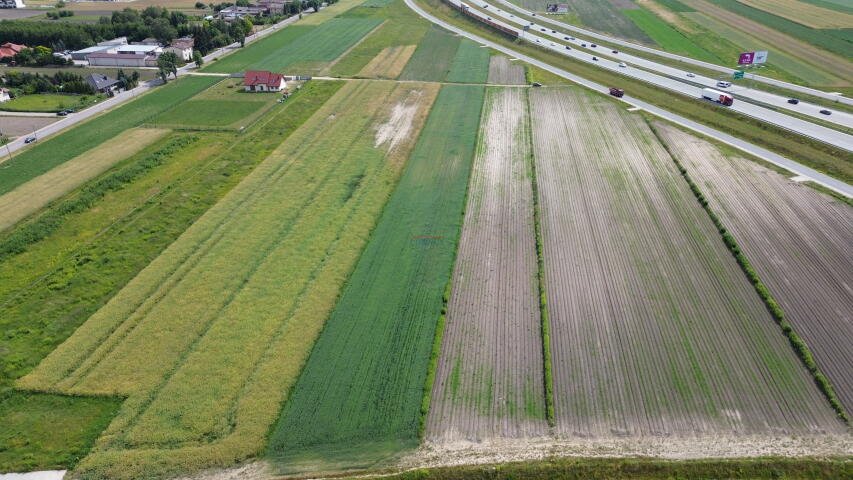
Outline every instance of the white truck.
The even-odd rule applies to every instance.
[[[733,103],[733,96],[730,94],[722,92],[710,88],[706,88],[702,90],[702,98],[715,102],[725,106],[731,106]]]

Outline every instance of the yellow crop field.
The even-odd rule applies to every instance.
[[[406,45],[404,46],[398,46],[386,47],[361,70],[358,75],[361,77],[395,79],[399,76],[412,55],[416,49],[417,45]]]
[[[437,85],[351,81],[235,188],[28,375],[19,381],[18,387],[78,394],[117,394],[129,397],[77,470],[84,477],[132,478],[167,475],[229,465],[262,451],[267,434],[358,257],[400,173],[437,92]]]
[[[0,197],[0,232],[42,208],[52,201],[71,191],[115,165],[165,136],[170,130],[158,129],[134,128],[98,146],[23,184]]]
[[[780,16],[797,23],[816,29],[832,29],[853,28],[853,15],[835,10],[825,8],[798,0],[737,0],[742,4],[765,11],[774,15]]]

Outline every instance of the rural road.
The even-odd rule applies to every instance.
[[[536,15],[541,23],[566,30],[605,42],[675,60],[700,67],[718,71],[728,76],[732,75],[736,69],[718,65],[663,51],[595,32],[561,22],[542,15]],[[853,99],[839,95],[771,78],[750,74],[749,78],[761,83],[802,93],[853,106]],[[506,0],[494,0],[506,7],[529,16],[535,13],[526,10]]]
[[[519,38],[533,44],[570,58],[691,97],[701,99],[703,86],[696,86],[692,81],[701,78],[697,75],[690,83],[685,83],[687,72],[632,56],[632,63],[637,64],[644,63],[647,67],[657,70],[665,70],[675,78],[630,66],[620,67],[620,59],[630,57],[625,54],[612,54],[608,51],[606,56],[603,47],[601,53],[591,53],[574,48],[568,49],[561,43],[565,35],[540,26],[532,26],[529,31],[524,31],[522,26],[529,23],[509,13],[495,9],[482,9],[478,8],[473,9],[480,15],[487,16],[495,23],[519,33]],[[732,106],[726,108],[796,133],[853,152],[853,135],[852,135],[752,103],[736,100]],[[775,103],[775,108],[787,104],[787,98],[765,93],[764,100]],[[510,18],[510,23],[494,18],[501,15],[505,15]],[[716,79],[704,77],[704,81],[711,85],[716,84]],[[463,3],[458,0],[444,0],[458,7]],[[817,112],[822,108],[814,106],[815,116],[825,117]],[[485,1],[478,0],[477,5],[489,5]],[[619,61],[608,59],[604,56],[618,57]],[[579,45],[585,42],[575,39],[573,43]],[[470,8],[471,3],[465,3]]]
[[[694,131],[703,134],[790,171],[799,176],[807,177],[816,183],[853,199],[853,188],[846,183],[828,176],[768,150],[670,112],[627,95],[622,98],[624,102]],[[603,85],[585,79],[574,74],[485,39],[437,18],[423,10],[412,0],[404,0],[408,7],[427,20],[446,29],[493,49],[531,64],[595,91],[606,94],[609,92],[609,88]]]
[[[732,93],[739,99],[744,99],[778,109],[786,110],[848,128],[853,128],[853,115],[843,111],[835,111],[829,116],[819,113],[827,107],[802,101],[795,105],[788,103],[789,97],[771,93],[737,84],[723,90],[716,86],[717,78],[696,74],[692,77],[687,77],[688,70],[673,67],[623,52],[612,53],[612,49],[600,46],[590,50],[596,52],[595,55],[608,58],[617,62],[625,62],[628,66],[622,69],[621,73],[635,66],[641,67],[693,87],[703,88],[708,87]],[[474,4],[481,12],[500,17],[519,28],[529,24],[530,31],[551,37],[558,42],[558,48],[564,49],[560,43],[567,43],[576,47],[595,44],[581,37],[570,40],[572,36],[564,30],[556,30],[539,23],[532,22],[496,7],[488,2],[479,0]],[[748,78],[752,79],[753,75],[748,73]],[[569,54],[569,50],[561,53]],[[698,88],[692,90],[698,93]],[[489,4],[488,8],[482,7]]]

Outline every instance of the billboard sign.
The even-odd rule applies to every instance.
[[[733,79],[743,79],[744,77],[745,72],[742,70],[738,70],[733,73]]]
[[[755,52],[744,52],[739,55],[738,64],[741,65],[750,65],[754,62]]]
[[[755,51],[752,63],[755,64],[762,64],[766,63],[767,59],[768,53],[767,51]]]

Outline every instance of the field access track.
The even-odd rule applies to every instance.
[[[427,438],[434,441],[473,440],[494,437],[538,437],[546,434],[542,338],[539,305],[531,164],[526,88],[489,88],[486,95],[478,145],[473,164],[464,225],[458,251],[441,350],[427,425]]]
[[[571,89],[533,89],[530,94],[537,181],[539,186],[546,288],[551,342],[557,435],[569,437],[674,436],[845,432],[841,424],[726,247],[705,211],[698,204],[672,160],[641,116],[628,113],[607,99]]]
[[[795,330],[810,348],[821,371],[827,375],[847,412],[853,412],[853,243],[853,208],[803,185],[796,184],[779,174],[742,158],[726,156],[708,142],[698,139],[672,127],[661,125],[658,129],[674,154],[688,171],[695,182],[700,185],[711,206],[737,240],[740,247],[782,308]]]
[[[279,421],[270,436],[268,456],[277,464],[280,471],[311,471],[370,465],[418,445],[422,402],[435,331],[443,306],[442,296],[451,274],[463,218],[464,202],[475,144],[484,92],[483,86],[443,86],[398,186],[388,203],[343,293],[318,340]]]
[[[334,304],[397,180],[437,87],[381,82],[349,82],[233,190],[199,220],[18,384],[22,387],[76,394],[127,395],[118,415],[77,469],[86,476],[115,478],[161,477],[173,472],[228,465],[262,451],[267,434]],[[411,114],[397,115],[401,108]]]

